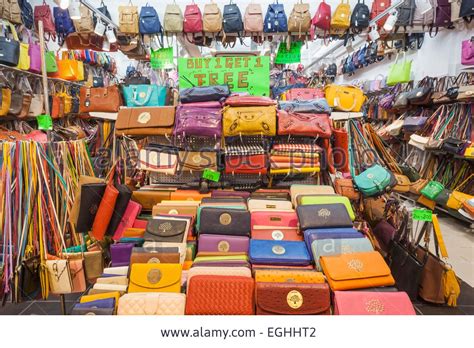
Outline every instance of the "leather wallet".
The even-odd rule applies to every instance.
[[[334,256],[321,256],[320,263],[329,284],[333,291],[342,290],[348,290],[373,287],[390,286],[394,285],[395,281],[391,274],[390,269],[381,255],[375,251],[372,252],[345,254]]]
[[[108,184],[106,188],[95,217],[94,222],[92,226],[92,234],[96,240],[102,240],[104,237],[113,214],[116,202],[119,192],[112,184]]]
[[[207,208],[207,207],[201,210],[199,228],[199,233],[204,234],[233,235],[248,236],[250,232],[250,214],[247,210],[218,208]]]
[[[217,170],[217,152],[204,152],[180,151],[179,154],[179,163],[178,168],[179,172],[201,172],[207,168],[213,170]]]
[[[110,247],[110,252],[112,263],[112,267],[128,266],[130,263],[130,259],[132,251],[134,247],[134,243],[120,243],[116,244],[112,244]]]
[[[98,308],[94,307],[90,308],[78,308],[76,303],[71,312],[71,315],[113,315],[115,311],[115,308]]]
[[[326,283],[310,284],[288,283],[262,283],[256,282],[256,315],[303,315],[330,314],[330,292],[329,287]]]
[[[108,277],[102,277],[98,278],[97,277],[96,284],[109,284],[124,285],[128,285],[128,278],[125,276],[112,276]]]
[[[249,254],[250,260],[252,264],[290,265],[303,266],[309,265],[311,262],[311,258],[304,242],[290,241],[280,241],[258,240],[252,240],[250,241]]]
[[[184,315],[185,310],[186,296],[185,294],[177,293],[129,293],[123,295],[119,300],[117,312],[117,315]]]
[[[416,315],[413,305],[408,296],[405,292],[379,292],[343,291],[336,291],[334,294],[334,314],[337,315]]]
[[[82,308],[80,309],[89,308],[115,308],[116,303],[115,302],[115,298],[105,298],[107,299],[103,299],[82,303],[77,303],[74,308]]]
[[[225,156],[225,170],[224,170],[226,174],[267,174],[267,154],[242,154],[240,155],[229,155]]]
[[[295,184],[294,184],[290,186],[290,193],[292,202],[295,207],[297,205],[296,196],[302,194],[306,195],[317,194],[330,195],[335,194],[334,188],[332,186],[318,185]]]
[[[259,210],[267,210],[288,211],[293,211],[293,207],[291,202],[286,200],[272,199],[260,199],[250,198],[248,201],[248,210],[251,212]]]
[[[182,268],[181,264],[158,264],[154,263],[140,264],[136,263],[131,266],[130,278],[130,282],[128,290],[129,293],[142,292],[174,292],[179,293],[181,288],[181,278]]]
[[[169,263],[174,264],[180,263],[180,257],[179,248],[175,247],[164,247],[162,248],[133,248],[132,253],[130,259],[130,265],[138,263],[144,263],[142,264],[151,263],[160,263],[165,264]]]
[[[295,283],[314,284],[325,283],[325,277],[321,272],[317,272],[312,270],[304,270],[300,271],[296,270],[255,270],[255,281],[263,283]]]
[[[75,204],[72,205],[70,214],[69,215],[69,221],[75,226],[77,226],[78,218],[79,218],[80,206],[82,190],[82,186],[88,184],[100,184],[104,183],[104,180],[99,178],[94,177],[90,176],[82,175],[79,178],[78,186],[75,192],[74,196],[74,200]]]
[[[114,235],[122,220],[130,200],[131,200],[132,192],[127,185],[117,185],[118,194],[112,216],[109,223],[106,234],[110,236]]]
[[[190,215],[196,217],[198,204],[194,205],[184,204],[190,201],[185,201],[183,204],[178,201],[170,203],[159,203],[153,207],[152,214],[154,216],[162,214],[171,215]]]
[[[351,227],[354,225],[344,204],[313,204],[311,205],[303,205],[297,207],[297,213],[301,230],[323,228],[336,228]]]
[[[168,218],[161,216],[160,217],[156,217],[148,221],[144,237],[145,241],[155,242],[182,243],[186,241],[187,236],[190,224],[190,220],[182,218]]]
[[[322,271],[319,260],[321,256],[326,256],[344,254],[348,254],[358,252],[367,252],[375,250],[368,238],[344,238],[342,239],[321,239],[312,241],[311,246],[312,255],[315,262],[315,268],[320,271]]]
[[[290,196],[288,191],[276,190],[267,189],[264,191],[256,191],[251,193],[250,198],[255,199],[260,199],[269,200],[273,199],[289,201],[291,200]]]
[[[104,261],[102,251],[98,250],[96,251],[90,251],[84,252],[84,264],[86,275],[86,277],[89,282],[93,282],[97,278],[103,273],[104,265]]]
[[[173,192],[172,191],[170,198],[173,201],[185,200],[190,201],[200,201],[205,197],[210,197],[211,195],[210,193],[206,194],[202,194],[198,191],[194,190],[177,190]]]
[[[93,286],[92,290],[97,290],[106,292],[113,291],[117,291],[121,293],[121,294],[126,292],[127,290],[127,284],[124,285],[122,284],[102,283],[95,283]]]
[[[158,173],[173,175],[176,173],[178,161],[178,156],[172,153],[160,152],[154,149],[141,149],[139,155],[139,169],[141,170]]]
[[[103,293],[92,295],[84,295],[79,299],[80,303],[87,303],[99,300],[105,299],[109,299],[111,298],[115,300],[114,304],[117,304],[120,297],[120,293],[116,291],[115,292],[111,292]]]
[[[330,239],[353,238],[364,238],[365,236],[360,232],[353,228],[330,228],[328,229],[309,229],[304,231],[304,236],[306,244],[307,242],[308,249],[311,249],[311,245],[314,240],[325,239]]]
[[[241,252],[247,254],[249,247],[249,238],[246,236],[233,236],[205,234],[201,234],[199,237],[198,251],[199,253],[206,252]]]
[[[172,191],[174,190],[141,190],[133,191],[132,196],[132,200],[140,204],[143,210],[147,211],[151,211],[154,205],[159,203],[164,200],[169,200]]]
[[[299,241],[303,240],[302,235],[298,234],[299,229],[298,226],[298,218],[295,211],[253,211],[251,214],[251,236],[253,239],[270,240],[288,240]]]
[[[106,185],[105,183],[96,183],[92,184],[84,184],[81,189],[81,199],[79,203],[80,207],[79,209],[76,228],[76,232],[81,233],[88,233],[91,229],[100,204],[105,191]]]
[[[228,267],[224,266],[208,267],[202,267],[196,266],[198,267],[193,267],[188,271],[187,276],[187,285],[189,286],[191,278],[195,276],[205,275],[220,276],[232,276],[247,277],[252,278],[252,273],[250,268],[242,266],[238,267],[231,267],[233,266]]]
[[[298,195],[297,200],[297,206],[302,205],[325,204],[334,204],[341,203],[345,205],[352,221],[356,218],[350,201],[347,197],[337,195],[333,195]]]
[[[250,277],[228,276],[198,275],[192,277],[189,282],[188,288],[185,315],[254,315],[254,280]]]
[[[115,275],[122,276],[127,275],[129,270],[129,266],[121,266],[117,267],[112,267],[104,268],[103,273],[104,274]]]
[[[125,229],[132,228],[135,221],[140,214],[142,209],[142,207],[140,204],[130,200],[127,205],[127,207],[123,214],[120,222],[113,236],[113,240],[118,240],[123,236]]]
[[[211,198],[228,197],[230,198],[235,197],[241,197],[245,199],[249,198],[250,197],[250,193],[246,191],[241,191],[227,190],[223,189],[225,190],[212,190],[211,193]]]

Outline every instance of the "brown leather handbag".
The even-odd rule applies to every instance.
[[[161,107],[142,107],[120,108],[115,125],[116,134],[151,136],[154,135],[171,135],[173,131],[173,127],[175,118],[175,106],[165,106]]]
[[[394,173],[395,178],[397,182],[396,186],[393,189],[394,191],[403,193],[405,192],[409,192],[411,183],[408,177],[404,175]]]
[[[326,138],[330,138],[332,134],[331,123],[328,115],[324,114],[289,113],[283,110],[278,110],[278,135],[287,135],[306,136]]]
[[[360,193],[355,189],[352,179],[338,178],[336,178],[334,184],[335,182],[335,189],[336,193],[346,197],[354,201],[358,201],[360,197]]]
[[[79,111],[80,113],[97,112],[107,112],[114,113],[118,112],[120,107],[122,104],[122,99],[121,94],[117,85],[112,85],[108,87],[100,87],[96,88],[86,87],[81,87],[80,92],[80,104]]]

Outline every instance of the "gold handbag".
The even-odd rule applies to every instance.
[[[8,114],[10,106],[11,100],[11,89],[3,87],[2,89],[1,87],[2,97],[0,104],[0,116],[5,116]]]
[[[181,278],[182,268],[181,264],[170,264],[152,263],[142,264],[136,263],[131,266],[130,277],[130,281],[128,289],[128,293],[141,292],[174,292],[179,293],[181,289]]]
[[[474,176],[474,174],[472,174],[460,184],[456,186],[450,196],[447,202],[447,207],[453,209],[458,210],[462,208],[464,202],[472,198],[474,198],[474,196],[464,193],[460,191],[459,190],[469,182]]]
[[[404,175],[394,173],[395,179],[396,177],[397,185],[392,189],[397,192],[402,192],[402,193],[411,191],[410,190],[410,185],[411,183],[408,177]]]
[[[329,105],[337,110],[348,112],[359,112],[366,99],[366,97],[361,89],[357,87],[350,85],[338,85],[332,84],[325,87],[324,92]]]
[[[243,135],[244,136],[253,135],[272,136],[276,135],[276,106],[240,107],[225,106],[223,112],[223,132],[226,137]]]

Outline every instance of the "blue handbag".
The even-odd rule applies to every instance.
[[[291,241],[256,240],[252,239],[250,241],[249,254],[250,260],[252,264],[265,264],[286,265],[305,266],[311,264],[311,258],[304,242]]]
[[[123,93],[126,104],[129,107],[144,107],[161,106],[165,106],[166,102],[166,96],[167,88],[163,86],[151,85],[131,85],[123,87]]]
[[[53,8],[55,27],[59,40],[60,46],[68,35],[75,32],[74,26],[69,14],[68,9],[62,9],[59,7],[55,7]]]
[[[162,27],[157,13],[154,7],[148,6],[148,2],[147,5],[142,7],[140,12],[139,23],[139,30],[140,34],[153,34],[162,33]]]
[[[277,0],[277,3],[269,4],[264,23],[264,33],[281,33],[288,32],[288,28],[287,17],[285,13],[284,6],[283,4],[279,4]]]
[[[326,256],[343,254],[359,252],[365,252],[374,251],[373,247],[369,239],[365,238],[344,238],[342,239],[322,239],[314,240],[311,245],[311,251],[313,258],[315,262],[316,270],[322,271],[319,261],[321,256]]]

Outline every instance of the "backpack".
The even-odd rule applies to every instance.
[[[358,0],[358,2],[354,8],[354,9],[351,16],[351,25],[350,25],[354,32],[359,33],[364,29],[369,27],[369,23],[370,13],[368,6],[365,4],[365,0],[359,1],[361,0]]]
[[[139,25],[139,30],[140,34],[145,35],[162,33],[162,27],[157,13],[154,7],[148,6],[148,2],[145,7],[144,5],[140,10]]]
[[[463,17],[465,21],[470,22],[471,22],[474,16],[474,0],[462,0],[461,3],[459,17]]]
[[[18,0],[2,0],[2,4],[0,7],[0,18],[2,18],[14,24],[22,24],[22,14],[20,5]]]
[[[331,19],[331,29],[333,29],[337,32],[345,31],[345,30],[349,29],[350,25],[350,14],[351,14],[349,1],[347,0],[347,3],[344,2],[344,0],[341,0],[341,2],[337,7]]]
[[[415,5],[415,0],[404,0],[404,2],[397,8],[398,14],[398,18],[395,25],[397,27],[402,26],[406,27],[408,26],[412,26],[413,22],[413,18],[415,10],[416,4]]]
[[[137,6],[129,5],[131,6],[119,6],[119,28],[120,32],[128,34],[139,34],[138,15],[138,10]]]
[[[452,25],[451,16],[451,4],[449,0],[433,0],[435,1],[434,6],[434,17],[433,26],[438,27],[448,27]],[[473,9],[474,7],[474,1],[473,3]]]
[[[204,32],[209,33],[216,34],[222,31],[222,24],[223,20],[221,11],[218,5],[214,3],[210,3],[205,5],[204,9],[203,18],[203,28]]]
[[[34,21],[33,13],[33,9],[30,3],[26,0],[18,0],[21,11],[21,17],[22,21],[26,28],[31,29],[33,29]]]
[[[327,32],[330,30],[331,24],[331,8],[329,4],[325,3],[325,1],[323,0],[323,1],[319,6],[312,20],[312,23],[314,27],[318,28]]]
[[[362,69],[362,67],[366,67],[368,64],[368,62],[366,60],[366,56],[367,46],[364,46],[363,48],[359,50],[358,57],[359,65]]]
[[[190,33],[194,34],[203,32],[203,25],[202,14],[198,5],[196,4],[191,4],[186,6],[184,14],[183,28],[184,33]]]
[[[428,11],[423,14],[421,12],[422,8],[417,6],[415,1],[415,10],[413,14],[413,20],[412,24],[414,25],[425,26],[432,26],[434,22],[434,14],[436,6],[435,1],[437,0],[423,0],[427,2],[428,2],[431,7]]]
[[[240,34],[244,29],[241,13],[239,7],[235,4],[232,3],[224,6],[223,17],[223,29],[225,33],[236,33]]]
[[[300,37],[304,34],[308,33],[311,28],[311,24],[310,5],[306,3],[298,3],[295,4],[291,13],[289,17],[288,24],[288,32],[293,33],[298,33],[298,37]]]
[[[59,7],[54,7],[53,10],[55,23],[55,27],[58,38],[59,45],[63,45],[62,44],[67,36],[75,31],[73,23],[70,17],[67,9],[64,10]]]
[[[371,20],[387,10],[391,5],[391,0],[374,0],[372,3],[370,17]],[[383,27],[389,15],[390,14],[387,14],[377,21],[377,26],[379,29]]]
[[[73,21],[76,32],[81,33],[90,33],[94,31],[94,27],[93,16],[92,11],[88,10],[90,9],[83,5],[80,5],[80,10],[81,18],[79,19],[74,19]]]
[[[273,4],[269,4],[267,12],[265,16],[264,25],[264,33],[283,33],[288,32],[288,28],[287,17],[284,8],[284,4],[279,4],[277,0],[277,2]]]
[[[337,74],[337,65],[335,63],[331,63],[326,70],[325,74],[329,77],[335,77]]]
[[[254,33],[263,34],[263,30],[264,26],[263,21],[263,12],[260,4],[249,4],[246,9],[244,17],[244,30],[248,33]]]
[[[166,5],[164,17],[164,22],[163,29],[166,34],[174,34],[183,32],[183,15],[180,8],[176,3]]]
[[[38,23],[41,20],[43,23],[44,36],[47,41],[51,38],[55,41],[56,35],[56,30],[51,11],[50,6],[43,0],[43,5],[39,5],[34,7],[34,19],[36,28],[39,28]]]

